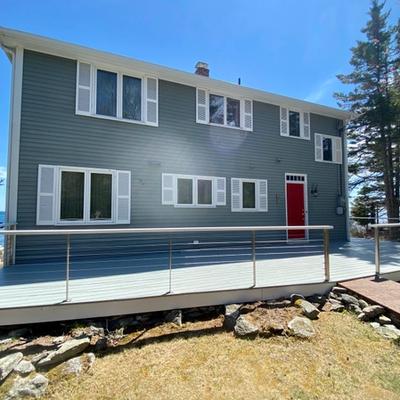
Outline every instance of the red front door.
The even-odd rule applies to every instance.
[[[305,215],[304,192],[304,183],[294,183],[286,182],[287,196],[287,225],[292,226],[301,226],[305,225]],[[288,239],[305,239],[305,230],[288,230]]]

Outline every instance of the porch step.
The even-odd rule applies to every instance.
[[[363,278],[339,282],[339,285],[364,298],[372,303],[380,305],[384,307],[397,316],[400,317],[400,283],[390,280],[382,278],[378,279],[374,277],[366,277],[368,278]]]

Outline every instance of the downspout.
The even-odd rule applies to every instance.
[[[344,190],[345,198],[346,232],[346,240],[351,242],[350,227],[350,202],[349,198],[348,179],[349,179],[348,174],[348,155],[347,136],[346,121],[343,121],[343,129],[342,142],[344,159],[343,162],[343,169],[342,173],[344,174]]]

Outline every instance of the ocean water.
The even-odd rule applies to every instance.
[[[4,211],[0,211],[0,225],[1,227],[4,222],[5,214],[5,212]],[[0,235],[0,246],[3,246],[4,240],[4,236],[2,235]]]

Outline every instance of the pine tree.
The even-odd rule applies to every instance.
[[[369,12],[370,19],[362,30],[366,37],[364,41],[358,41],[356,46],[352,48],[352,56],[350,63],[354,69],[350,74],[337,76],[343,83],[352,85],[352,90],[346,94],[337,92],[336,96],[340,105],[354,113],[354,117],[348,126],[349,138],[356,144],[349,152],[351,167],[350,171],[356,177],[353,181],[353,186],[369,184],[383,188],[386,209],[388,218],[392,221],[397,221],[399,216],[400,174],[400,155],[398,117],[396,113],[396,97],[399,91],[395,88],[398,71],[397,67],[399,60],[396,54],[399,48],[400,32],[397,26],[397,35],[394,28],[388,26],[388,20],[389,12],[384,11],[384,4],[377,0],[373,0]]]

